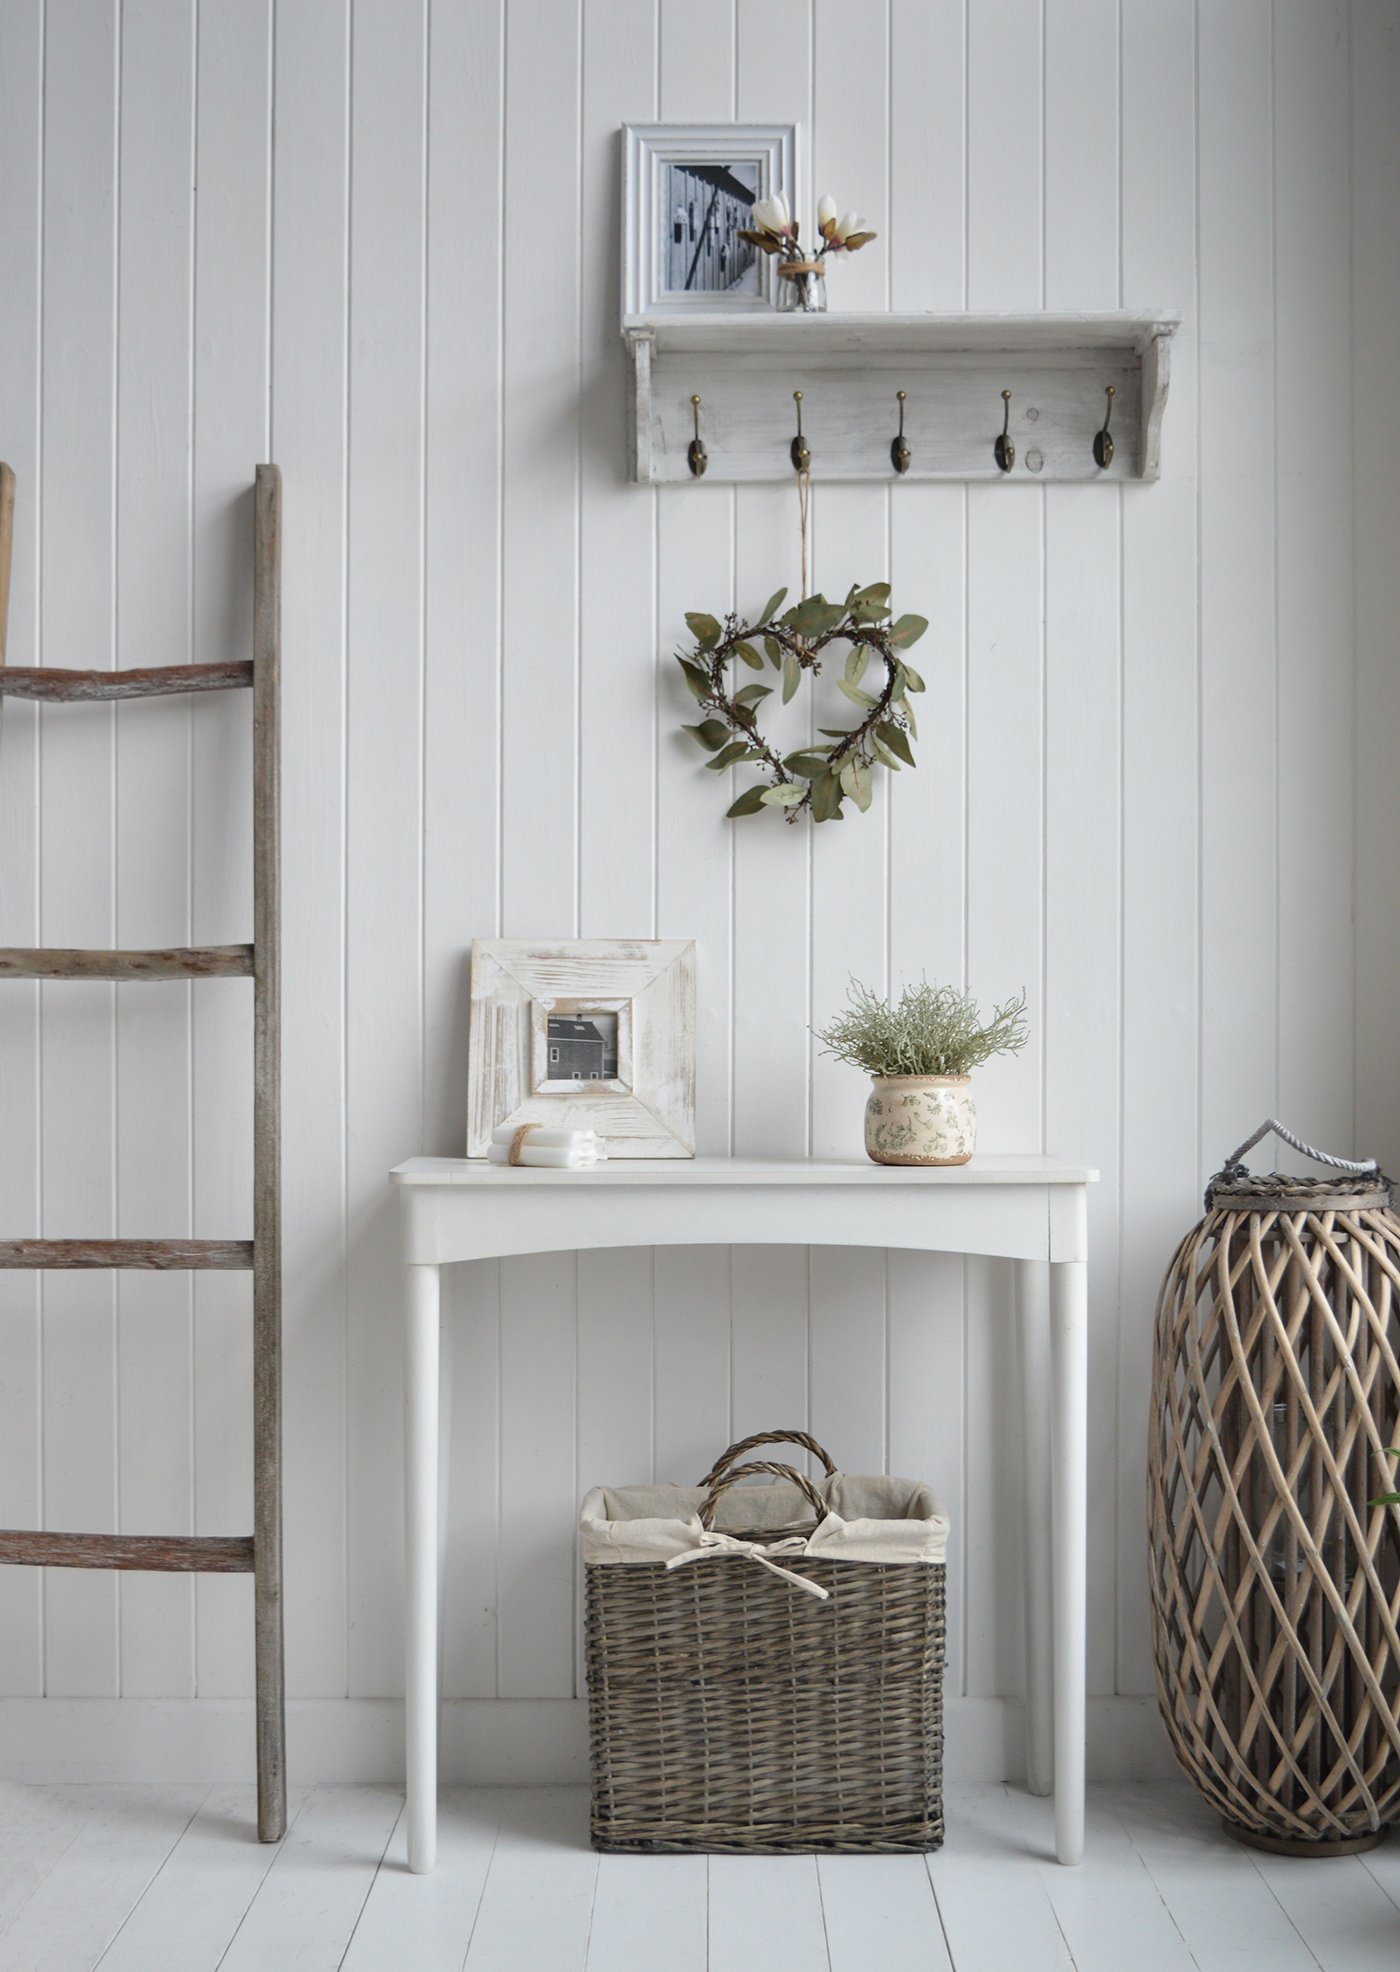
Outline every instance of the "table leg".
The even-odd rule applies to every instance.
[[[406,1641],[405,1698],[408,1867],[413,1873],[430,1873],[435,1865],[438,1714],[438,1551],[440,1311],[440,1274],[437,1265],[408,1266],[405,1338],[405,1424]]]
[[[1053,1659],[1052,1576],[1053,1528],[1050,1419],[1051,1409],[1050,1289],[1048,1262],[1023,1260],[1016,1263],[1016,1306],[1018,1319],[1024,1460],[1024,1586],[1026,1641],[1026,1749],[1028,1785],[1033,1795],[1049,1796],[1053,1783]]]
[[[1086,1704],[1087,1548],[1087,1266],[1082,1260],[1051,1264],[1051,1317],[1053,1400],[1052,1448],[1054,1532],[1054,1708],[1056,1852],[1061,1864],[1077,1864],[1083,1855]]]

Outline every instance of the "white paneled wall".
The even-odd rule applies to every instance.
[[[1397,410],[1397,5],[1381,0],[337,0],[8,0],[0,14],[0,451],[20,476],[9,659],[62,666],[175,662],[247,651],[252,465],[272,457],[285,473],[287,1619],[290,1690],[298,1700],[382,1700],[401,1691],[399,1381],[392,1162],[462,1146],[468,949],[474,935],[695,937],[700,951],[699,1133],[704,1152],[854,1152],[865,1088],[810,1040],[848,980],[951,979],[990,1001],[1028,990],[1032,1044],[978,1076],[983,1147],[1082,1157],[1103,1172],[1092,1202],[1091,1689],[1149,1693],[1141,1489],[1155,1284],[1221,1155],[1271,1111],[1323,1144],[1400,1159],[1400,1075],[1392,1064],[1400,903],[1395,868]],[[688,609],[750,608],[799,573],[795,488],[626,485],[617,213],[620,122],[797,121],[803,206],[830,187],[880,238],[831,280],[833,306],[881,310],[1179,309],[1159,485],[815,487],[816,586],[889,578],[898,607],[928,614],[920,761],[836,830],[722,820],[724,790],[698,767],[671,653]],[[476,1702],[576,1695],[574,1506],[592,1481],[695,1476],[730,1438],[776,1423],[811,1428],[845,1464],[927,1475],[954,1510],[951,1688],[984,1701],[1019,1691],[1016,1370],[1004,1268],[882,1252],[735,1248],[557,1256],[456,1270],[447,1323],[454,1377],[445,1688]],[[248,1290],[239,1278],[0,1274],[0,1523],[238,1532],[249,1524]],[[247,993],[209,985],[0,987],[0,1229],[6,1234],[245,1234],[249,1224]],[[209,700],[60,711],[8,703],[0,743],[0,942],[150,945],[248,935],[247,705]],[[248,1582],[0,1570],[0,1685],[34,1764],[72,1699],[237,1700],[251,1685]],[[365,1750],[341,1768],[395,1758],[382,1707],[361,1706]],[[143,1713],[188,1748],[196,1712]],[[1143,1708],[1106,1707],[1104,1732],[1128,1735]]]

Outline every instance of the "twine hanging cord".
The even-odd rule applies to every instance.
[[[1358,1161],[1349,1160],[1322,1151],[1306,1143],[1288,1129],[1277,1118],[1269,1118],[1226,1158],[1223,1168],[1211,1179],[1206,1191],[1206,1207],[1210,1209],[1212,1193],[1216,1186],[1236,1186],[1251,1179],[1251,1174],[1243,1162],[1245,1154],[1271,1133],[1302,1155],[1335,1170],[1357,1176],[1373,1176],[1380,1186],[1389,1186],[1375,1158]]]

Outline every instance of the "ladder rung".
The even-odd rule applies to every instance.
[[[253,1241],[111,1239],[107,1240],[63,1239],[59,1240],[21,1239],[0,1241],[0,1269],[34,1269],[250,1270],[254,1265]]]
[[[248,660],[224,662],[122,670],[68,670],[50,667],[0,667],[0,693],[20,698],[58,702],[72,702],[134,698],[253,686],[253,663]]]
[[[0,1530],[0,1563],[32,1566],[163,1571],[222,1572],[253,1572],[255,1566],[253,1537],[189,1537],[98,1535],[21,1530]]]
[[[74,948],[0,948],[0,979],[70,979],[136,981],[223,977],[251,977],[254,972],[254,947],[250,944],[153,950],[105,950]]]

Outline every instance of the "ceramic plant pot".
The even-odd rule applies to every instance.
[[[892,1165],[960,1165],[969,1161],[975,1149],[976,1113],[968,1076],[901,1076],[874,1076],[865,1114],[865,1145],[871,1160]]]

